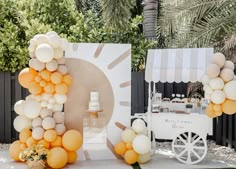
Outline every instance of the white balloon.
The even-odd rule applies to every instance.
[[[59,35],[54,31],[50,31],[46,33],[46,37],[47,35],[48,37],[54,35]]]
[[[57,48],[61,46],[61,40],[59,36],[57,35],[50,35],[49,37],[48,35],[48,39],[50,44],[51,45],[55,48]]]
[[[121,140],[125,142],[126,143],[134,141],[133,140],[136,136],[135,131],[134,133],[133,129],[129,128],[127,128],[122,132],[121,136]]]
[[[33,38],[31,39],[30,40],[30,44],[36,46],[37,44],[35,39]]]
[[[42,124],[43,128],[46,130],[50,129],[54,129],[56,124],[54,119],[51,117],[47,117],[43,119]]]
[[[48,37],[46,35],[42,34],[38,34],[38,36],[35,36],[34,40],[35,40],[37,45],[43,44],[44,43],[48,43]]]
[[[24,115],[29,118],[31,119],[35,118],[39,116],[41,110],[41,106],[39,102],[32,100],[27,100],[24,105]]]
[[[58,64],[56,60],[52,59],[54,60],[49,61],[51,62],[46,63],[46,68],[47,70],[53,72],[51,71],[55,71],[58,67]]]
[[[14,106],[14,110],[17,114],[22,115],[24,115],[24,108],[25,100],[20,100],[16,102]]]
[[[214,54],[212,58],[212,63],[213,63],[217,64],[221,69],[225,64],[225,59],[226,61],[225,57],[222,53],[218,52]]]
[[[52,96],[52,95],[44,93],[43,95],[42,93],[41,99],[44,101],[49,101],[49,100]]]
[[[140,154],[138,158],[138,161],[137,162],[142,164],[147,162],[151,160],[151,153],[149,152],[145,154]]]
[[[64,123],[64,113],[62,112],[55,112],[53,115],[53,117],[56,123]]]
[[[47,117],[51,117],[53,113],[52,112],[51,110],[46,108],[42,108],[40,114],[41,118],[43,118],[43,119]]]
[[[208,85],[205,89],[205,93],[211,95],[213,91],[213,89],[209,86]]]
[[[36,52],[29,52],[30,59],[31,58],[36,58],[35,53]]]
[[[67,98],[67,96],[63,94],[54,94],[54,97],[56,101],[56,103],[60,104],[64,104],[66,102]]]
[[[17,116],[14,120],[13,125],[16,131],[20,132],[25,128],[29,128],[33,127],[31,125],[31,120],[28,118],[24,116],[21,115]]]
[[[47,102],[45,101],[41,101],[40,105],[41,105],[42,108],[46,108],[47,106]]]
[[[57,124],[56,123],[55,130],[57,133],[57,135],[63,135],[65,133],[66,129],[64,124]]]
[[[204,96],[205,99],[210,100],[211,98],[211,94],[209,94],[205,93]]]
[[[53,109],[53,104],[49,103],[47,105],[48,110],[49,109]]]
[[[50,98],[49,101],[49,103],[54,104],[56,103],[56,100],[54,98]]]
[[[54,103],[53,108],[52,110],[55,112],[58,111],[62,111],[63,109],[63,104],[55,104]]]
[[[135,119],[132,124],[132,127],[135,132],[139,134],[140,133],[144,132],[144,131],[146,127],[145,122],[141,119]]]
[[[58,64],[61,65],[65,65],[66,61],[67,60],[63,57],[64,58],[57,59]]]
[[[66,40],[68,39],[62,38],[61,39],[61,47],[63,50],[67,49],[67,48],[69,44],[70,43]]]
[[[221,70],[220,77],[225,81],[223,82],[228,82],[234,79],[234,73],[232,69],[228,68],[225,68]]]
[[[42,125],[42,120],[44,120],[40,117],[36,117],[38,118],[34,118],[32,121],[32,126],[33,128],[37,127],[41,127]]]
[[[205,85],[209,83],[210,79],[205,73],[201,78],[201,81],[203,85]]]
[[[33,129],[32,132],[32,137],[36,140],[41,140],[44,136],[44,134],[45,130],[41,127],[37,127]]]
[[[228,60],[225,62],[224,68],[228,68],[234,70],[235,67],[233,62]]]
[[[36,46],[32,44],[30,44],[28,48],[29,52],[34,52],[36,48]]]
[[[133,143],[132,146],[133,144],[133,148],[137,153],[141,154],[145,154],[149,152],[150,152],[151,148],[151,142],[149,138],[147,136],[143,135],[139,135],[135,137],[132,143]]]
[[[40,62],[37,58],[33,58],[29,60],[29,65],[30,67],[36,69],[34,70],[40,71],[44,69],[45,67],[45,63]]]
[[[223,89],[224,85],[224,82],[221,78],[217,77],[218,78],[214,78],[209,81],[209,86],[214,90],[219,90]]]
[[[216,104],[222,104],[225,100],[225,93],[221,90],[216,90],[212,92],[211,97],[211,101]]]
[[[54,57],[55,59],[59,59],[62,58],[64,53],[62,49],[60,48],[55,48],[54,51]]]
[[[53,59],[54,54],[54,50],[53,49],[50,45],[46,44],[41,44],[36,48],[35,53],[36,57],[39,61],[44,63],[49,62]]]
[[[236,80],[231,80],[233,81],[229,81],[229,82],[225,84],[223,91],[224,91],[227,99],[236,100]]]
[[[36,101],[39,102],[41,101],[41,96],[40,95],[36,95],[35,98]]]
[[[66,66],[64,65],[59,65],[57,69],[57,71],[61,73],[63,75],[67,74],[68,72],[68,70]]]

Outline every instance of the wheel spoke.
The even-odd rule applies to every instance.
[[[187,150],[188,149],[184,149],[181,153],[176,156],[181,157]]]
[[[174,148],[185,148],[185,145],[174,145]]]
[[[188,143],[191,143],[191,132],[188,132]]]
[[[194,146],[193,145],[193,149],[197,149],[204,150],[205,148],[206,147]]]
[[[195,150],[192,150],[193,154],[199,159],[200,159],[200,157]]]
[[[189,165],[192,161],[191,160],[191,156],[190,155],[191,151],[190,150],[188,151],[187,160],[187,161]]]
[[[195,145],[201,138],[202,137],[198,137],[197,139],[193,141],[192,145]]]
[[[181,135],[178,137],[185,145],[187,143],[186,140],[183,139]]]

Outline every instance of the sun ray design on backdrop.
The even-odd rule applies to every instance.
[[[104,73],[112,87],[112,90],[114,94],[114,105],[113,112],[107,126],[108,131],[107,146],[115,158],[119,157],[114,153],[113,144],[115,144],[119,138],[121,130],[116,127],[115,124],[116,121],[119,121],[128,126],[130,125],[129,120],[131,109],[131,50],[131,46],[127,44],[71,44],[66,52],[66,58],[75,58],[81,60],[87,61],[91,63],[96,67],[100,69]],[[93,157],[90,156],[88,151],[83,152],[86,159],[90,159]],[[70,68],[70,65],[67,66]]]

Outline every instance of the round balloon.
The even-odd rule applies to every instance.
[[[24,115],[29,118],[32,119],[38,117],[40,115],[41,107],[40,103],[36,101],[32,100],[28,100],[25,102],[24,109]]]
[[[136,135],[133,129],[129,128],[127,128],[122,132],[121,136],[121,140],[125,142],[126,143],[134,141],[133,140],[136,136]]]
[[[121,155],[125,154],[126,150],[127,150],[126,147],[126,143],[122,141],[117,143],[116,143],[114,147],[114,149],[116,153],[116,154]]]
[[[151,148],[151,142],[149,138],[147,136],[143,135],[139,135],[135,137],[133,141],[133,148],[137,153],[141,154],[145,154],[149,152],[150,152]]]
[[[15,141],[10,145],[9,149],[9,153],[12,158],[16,161],[21,161],[19,157],[20,152],[21,154],[22,149],[20,148],[21,144],[22,143],[18,140],[16,141]]]
[[[222,105],[222,111],[226,114],[232,114],[236,113],[236,101],[230,100],[226,100]]]
[[[140,133],[141,133],[145,130],[146,126],[144,121],[141,119],[135,119],[132,124],[132,127],[135,132],[139,134]]]
[[[34,58],[32,58],[31,60],[30,58],[29,65],[30,67],[38,71],[40,71],[44,69],[45,67],[45,63],[40,62],[38,59]]]
[[[228,68],[225,68],[221,71],[220,76],[224,81],[225,82],[226,82],[230,81],[234,79],[234,73],[232,69]]]
[[[49,41],[50,45],[51,45],[55,48],[56,48],[60,47],[61,43],[61,40],[59,36],[54,34],[55,35],[52,35],[48,36]]]
[[[25,128],[20,132],[19,137],[19,138],[22,143],[26,143],[27,140],[30,136],[31,138],[32,133],[30,129],[31,128]]]
[[[35,69],[31,68],[25,68],[19,73],[18,80],[21,86],[25,87],[23,88],[28,88],[30,83],[31,82],[32,82],[37,75],[37,71],[36,73]]]
[[[138,161],[138,157],[139,155],[133,150],[129,150],[125,152],[127,153],[124,154],[124,158],[126,162],[126,163],[131,164],[133,164],[137,162]]]
[[[148,153],[139,155],[138,160],[137,162],[142,164],[146,163],[151,160],[151,154],[149,151]]]
[[[66,102],[67,98],[68,97],[64,94],[54,94],[55,101],[59,104],[64,104]]]
[[[54,51],[52,47],[48,44],[42,44],[38,45],[35,51],[36,58],[41,62],[45,63],[49,62],[53,59],[54,53]]]
[[[210,64],[207,68],[207,74],[210,78],[214,78],[218,76],[220,73],[220,67],[218,65],[214,64]]]
[[[209,81],[209,86],[214,90],[219,90],[223,89],[224,85],[224,82],[221,78],[217,77],[212,79]]]
[[[228,81],[230,82],[226,83],[223,90],[225,94],[227,99],[236,100],[236,80],[232,80],[234,81]]]
[[[81,133],[76,130],[69,130],[63,135],[62,140],[62,144],[64,148],[68,151],[76,151],[81,147],[83,140]]]
[[[55,130],[53,130],[49,129],[51,130],[46,130],[44,133],[44,139],[48,142],[52,142],[56,140],[57,136],[57,134]]]
[[[52,142],[51,143],[51,147],[62,147],[62,137],[61,136],[57,136],[55,140]]]
[[[17,116],[14,120],[13,125],[16,131],[20,132],[25,128],[31,128],[31,120],[28,118],[24,116],[21,115]]]
[[[216,104],[220,104],[224,102],[225,100],[225,93],[221,90],[216,90],[212,92],[211,97],[211,101]]]
[[[210,79],[205,73],[201,78],[201,81],[203,85],[208,84]]]
[[[45,130],[51,129],[55,129],[54,128],[56,124],[56,123],[54,119],[55,118],[49,117],[45,117],[42,122],[42,125]]]
[[[58,134],[59,136],[64,134],[66,130],[65,125],[61,123],[62,124],[56,124],[55,129],[55,131],[57,132],[57,136]]]
[[[62,112],[55,112],[53,115],[53,117],[56,123],[64,123],[64,113]]]
[[[63,148],[59,147],[56,147],[52,148],[49,152],[47,156],[47,163],[51,168],[56,169],[62,168],[66,165],[68,161],[68,157],[67,153]]]
[[[39,140],[43,139],[44,135],[44,129],[41,127],[35,127],[37,128],[33,128],[32,132],[32,136],[35,140]]]
[[[234,70],[235,67],[233,62],[231,61],[226,61],[224,67],[224,68],[228,68]]]
[[[22,115],[24,114],[24,108],[25,100],[20,100],[16,102],[14,106],[14,110],[17,114]]]
[[[56,60],[52,59],[54,60],[49,61],[51,62],[46,63],[46,68],[47,70],[53,72],[51,71],[55,71],[58,67],[58,64]]]
[[[76,162],[77,158],[77,152],[73,151],[69,151],[67,152],[68,158],[68,162],[67,163],[71,164]]]
[[[33,128],[37,127],[41,127],[42,125],[42,120],[44,120],[40,117],[36,117],[38,118],[34,118],[32,121],[32,126]]]
[[[225,64],[225,59],[226,61],[225,57],[222,53],[218,52],[214,54],[212,58],[212,63],[213,63],[217,64],[221,69]]]

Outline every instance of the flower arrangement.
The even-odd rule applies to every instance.
[[[47,159],[47,155],[49,151],[50,150],[46,149],[43,145],[34,145],[32,146],[31,146],[22,151],[19,155],[19,157],[22,161],[26,161],[28,164],[28,168],[31,169],[41,169],[45,168],[45,160]]]

